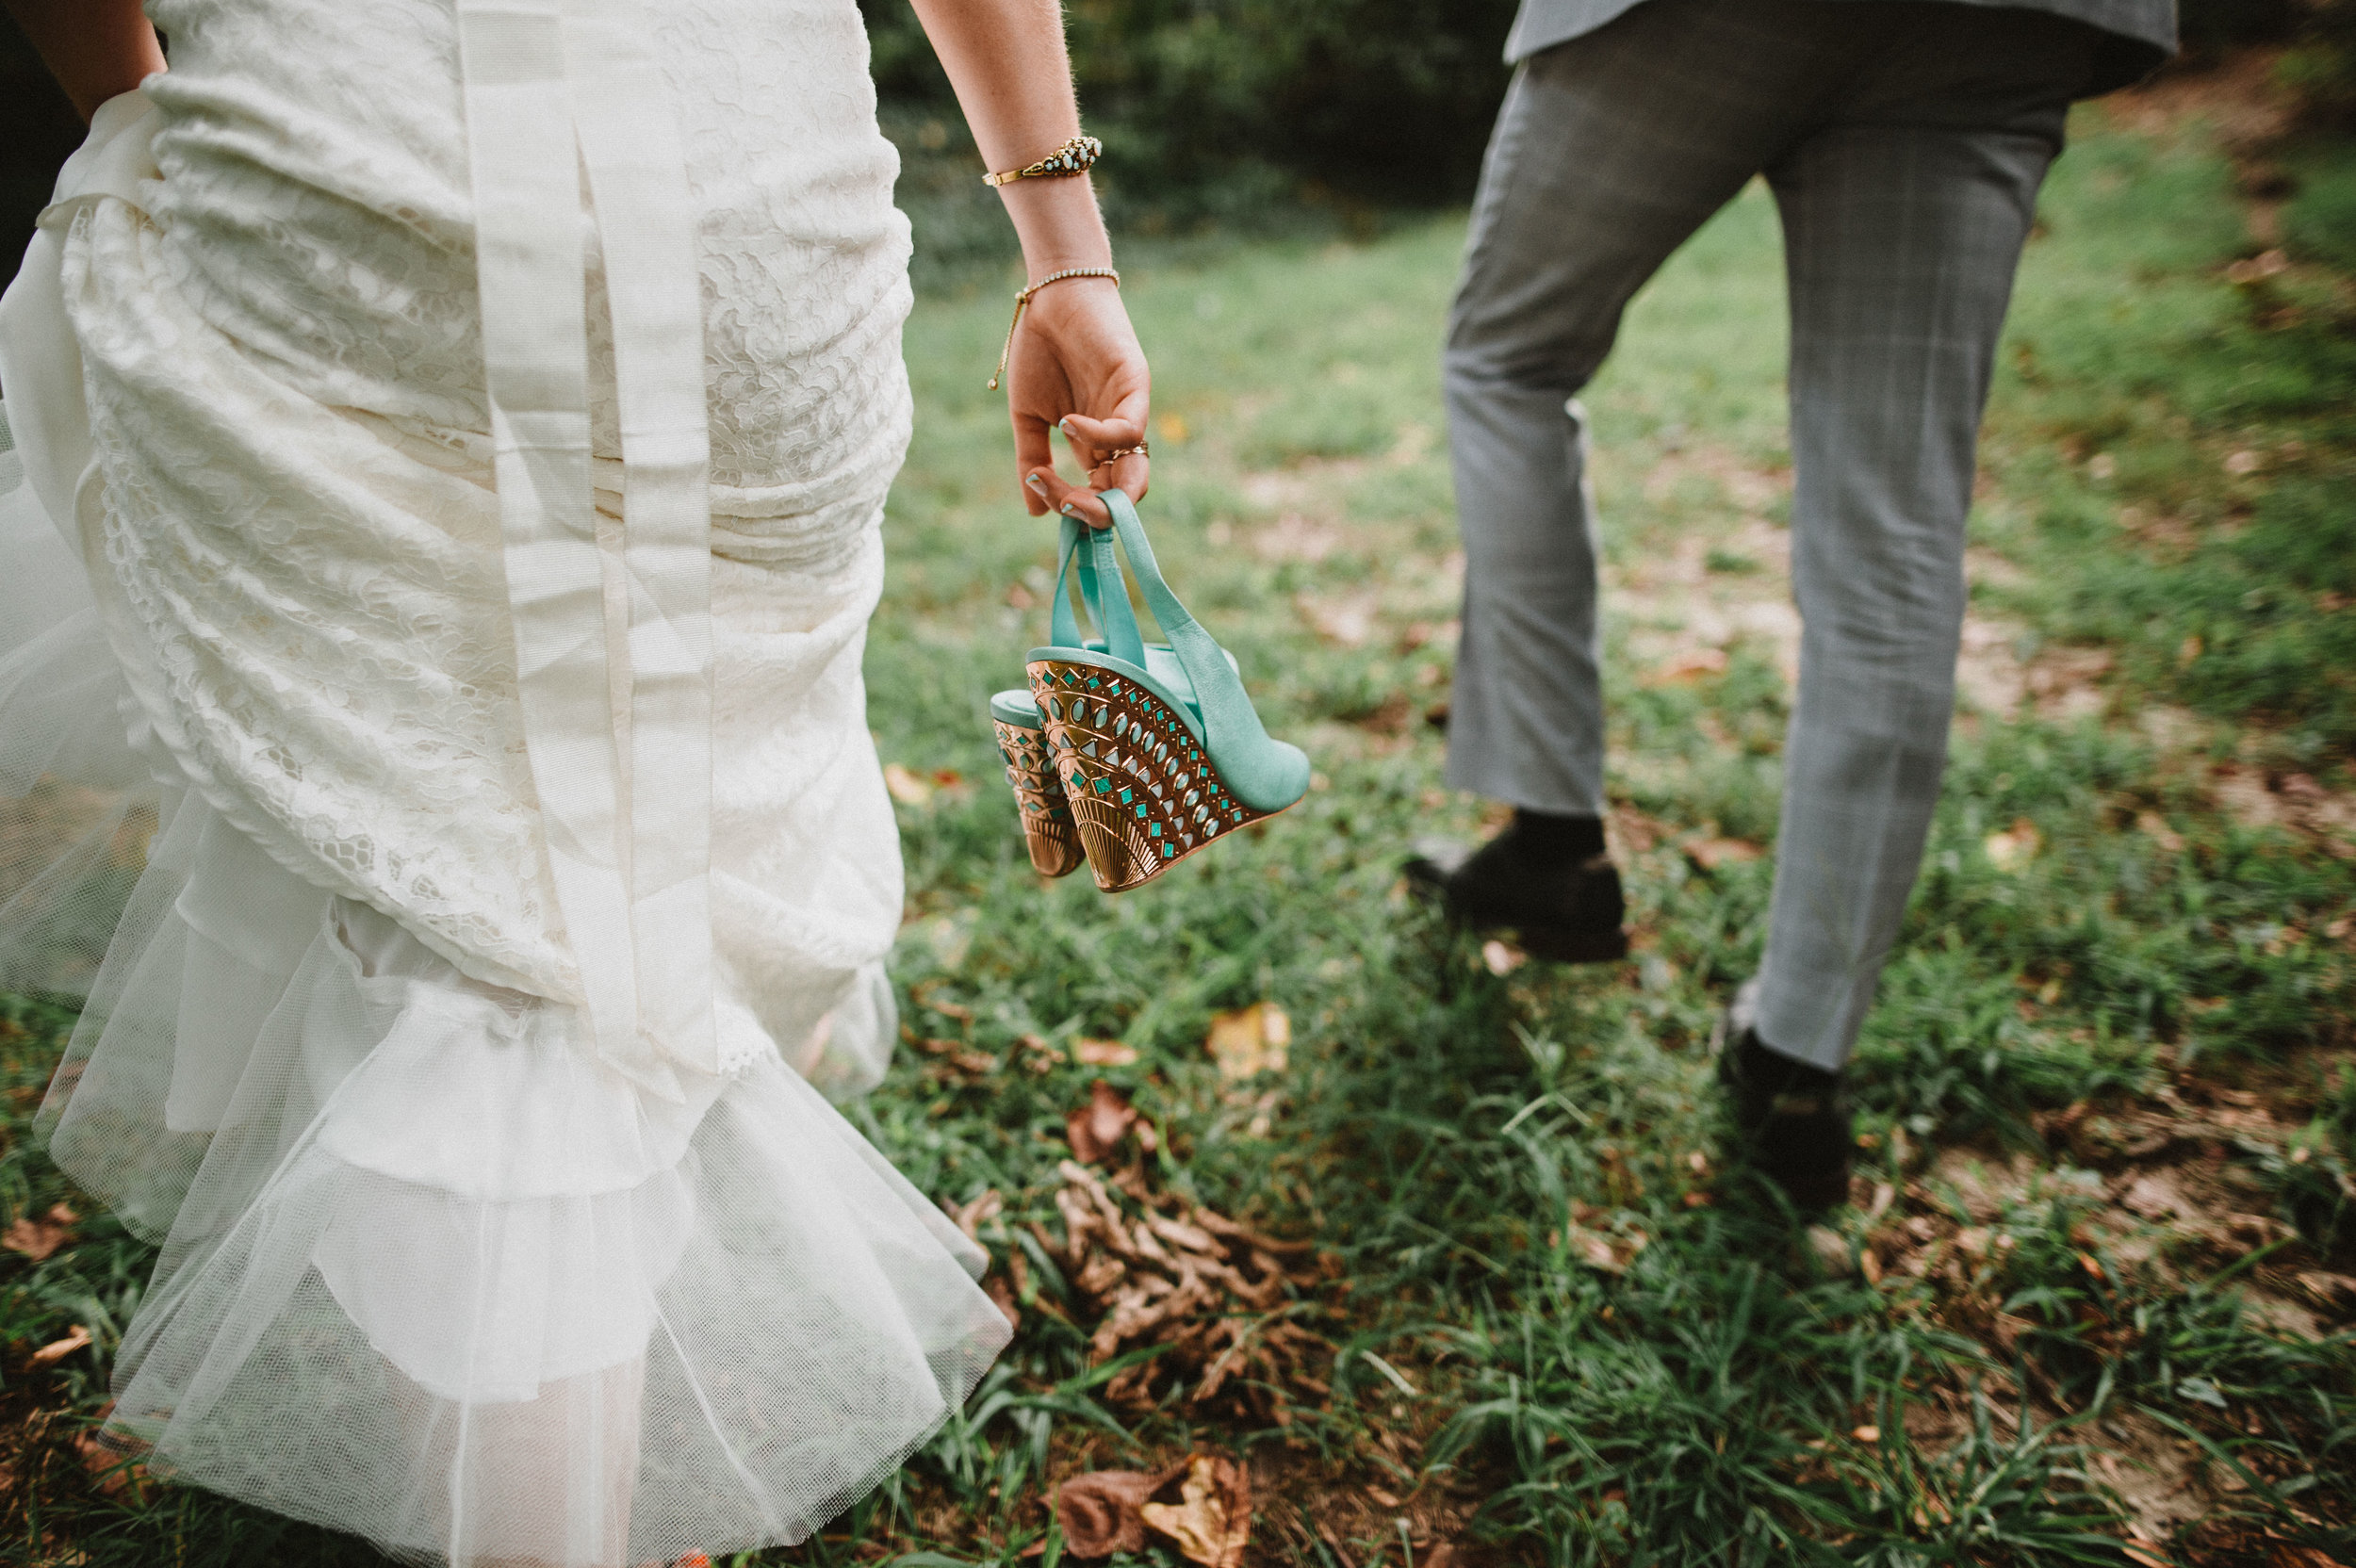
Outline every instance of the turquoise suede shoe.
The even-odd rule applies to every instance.
[[[1063,794],[1035,819],[1059,825],[1053,808],[1066,813],[1098,886],[1107,892],[1135,888],[1228,832],[1287,809],[1306,793],[1312,768],[1301,749],[1268,736],[1242,686],[1235,663],[1187,612],[1162,578],[1135,507],[1123,492],[1103,494],[1116,528],[1101,531],[1066,517],[1048,645],[1032,649],[1026,662],[1033,708],[1023,710],[1014,693],[1000,694],[991,704],[1039,868],[1046,872],[1015,758],[1031,756],[1025,721],[1036,722]],[[1169,640],[1147,645],[1139,632],[1115,547],[1116,538],[1147,606]],[[1084,639],[1072,613],[1066,583],[1076,563],[1083,597],[1104,634]]]

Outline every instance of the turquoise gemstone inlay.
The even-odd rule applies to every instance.
[[[1109,779],[1100,777],[1092,781],[1092,786],[1099,794],[1109,792],[1111,786]]]

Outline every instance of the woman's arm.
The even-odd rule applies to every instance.
[[[24,31],[86,122],[105,101],[139,86],[146,77],[167,68],[155,32],[144,15],[139,0],[0,0],[0,5]]]
[[[1136,498],[1144,496],[1149,464],[1140,454],[1104,464],[1104,455],[1143,442],[1151,387],[1146,361],[1114,284],[1105,278],[1060,281],[1032,297],[1011,348],[1007,383],[1018,460],[1032,514],[1067,507],[1098,527],[1110,522],[1094,491],[1117,484]],[[1057,0],[911,0],[944,67],[990,170],[1025,167],[1080,133]],[[1087,175],[1018,180],[997,188],[1019,233],[1031,282],[1069,268],[1110,266],[1110,245]],[[1059,426],[1090,471],[1091,489],[1069,486],[1055,470],[1049,429]]]

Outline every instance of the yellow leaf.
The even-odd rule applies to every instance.
[[[2020,870],[2037,855],[2041,846],[2041,838],[2035,826],[2027,818],[2017,819],[2009,829],[1989,835],[1984,841],[1984,851],[1990,864],[2000,871],[2008,873]]]
[[[1291,1031],[1287,1015],[1273,1003],[1262,1002],[1241,1009],[1214,1016],[1205,1047],[1218,1065],[1223,1080],[1239,1083],[1265,1071],[1284,1071]]]
[[[1083,1065],[1104,1067],[1132,1066],[1139,1057],[1135,1048],[1121,1042],[1112,1040],[1080,1037],[1072,1042],[1072,1054],[1074,1060]]]
[[[931,800],[934,786],[900,762],[886,763],[883,771],[887,788],[892,798],[905,805],[921,808]]]
[[[1498,976],[1508,975],[1522,966],[1527,956],[1500,940],[1491,939],[1482,943],[1481,956],[1483,963],[1490,972]]]
[[[1147,1502],[1139,1510],[1146,1527],[1174,1541],[1183,1556],[1205,1568],[1239,1568],[1252,1516],[1247,1481],[1235,1462],[1220,1456],[1197,1454],[1189,1462],[1177,1505]]]
[[[76,1325],[62,1338],[42,1347],[33,1352],[29,1359],[33,1366],[45,1366],[53,1364],[74,1352],[90,1345],[91,1333],[88,1326]]]
[[[1726,864],[1759,860],[1764,854],[1763,847],[1752,841],[1730,838],[1698,838],[1687,841],[1683,846],[1688,857],[1704,872],[1713,872]]]

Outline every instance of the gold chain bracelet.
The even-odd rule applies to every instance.
[[[998,187],[1024,179],[1067,176],[1084,173],[1100,159],[1103,149],[1101,141],[1093,137],[1080,136],[1069,140],[1041,159],[1017,170],[984,173],[985,185]]]
[[[1073,268],[1055,271],[1023,288],[1017,294],[1013,316],[996,371],[989,383],[988,390],[997,390],[1006,372],[1010,356],[1012,344],[1028,303],[1034,294],[1053,284],[1073,278],[1099,277],[1110,279],[1118,289],[1120,282],[1119,272],[1111,268]]]

